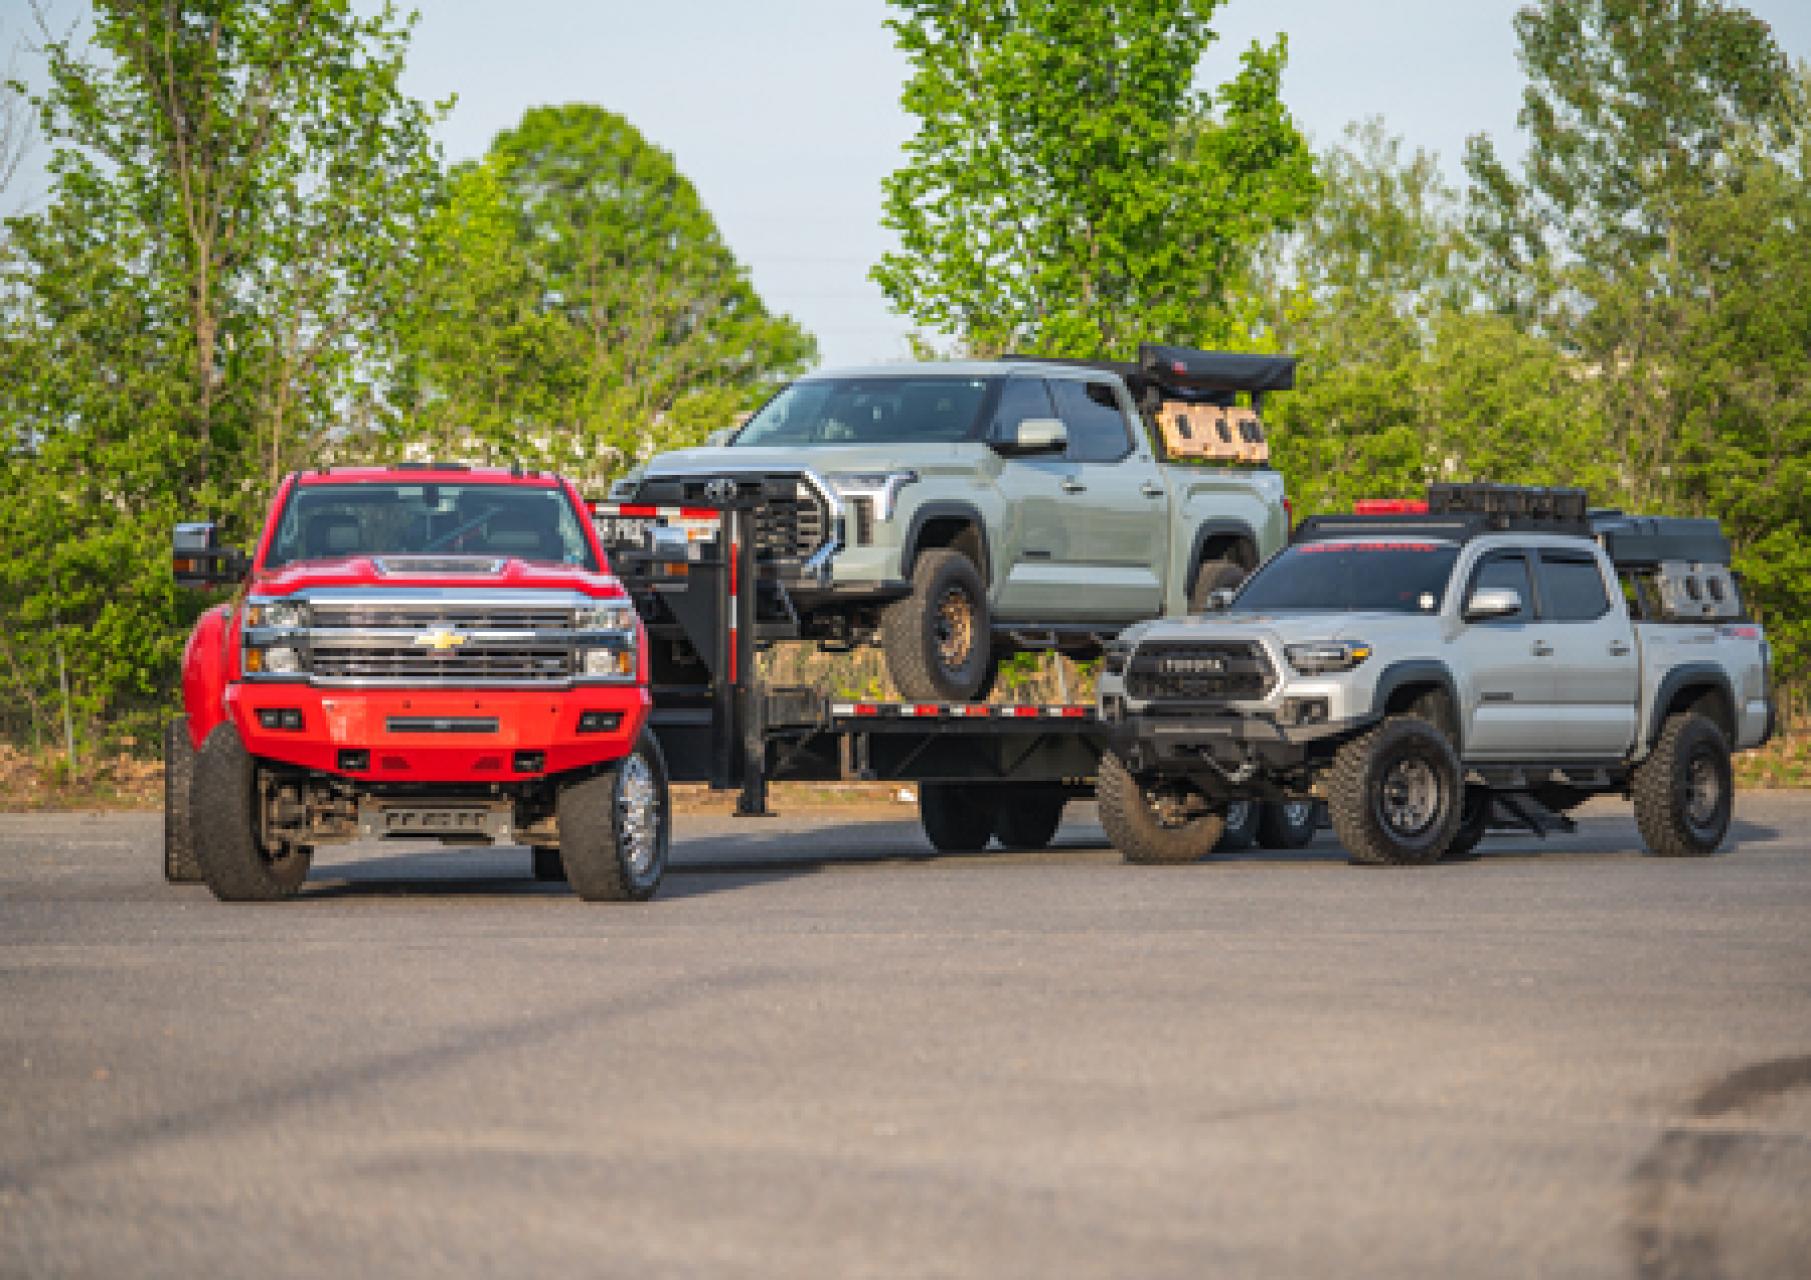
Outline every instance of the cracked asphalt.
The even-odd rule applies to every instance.
[[[1641,857],[1625,804],[1594,803],[1574,837],[1491,836],[1478,859],[1424,870],[1350,867],[1326,833],[1302,854],[1255,853],[1186,868],[1126,868],[1079,805],[1053,850],[1035,855],[934,856],[905,808],[814,811],[760,820],[681,814],[674,874],[646,906],[591,907],[529,878],[526,852],[355,846],[323,858],[301,902],[237,908],[159,880],[159,815],[0,815],[0,1276],[737,1276],[1805,1276],[1811,1273],[1811,792],[1744,795],[1729,851],[1695,862]]]

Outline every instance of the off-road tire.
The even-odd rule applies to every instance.
[[[1211,852],[1221,838],[1225,822],[1221,814],[1204,814],[1170,826],[1162,822],[1147,800],[1144,787],[1111,752],[1102,756],[1097,784],[1097,796],[1100,820],[1110,842],[1119,849],[1126,863],[1145,865],[1194,863]]]
[[[1459,860],[1471,854],[1487,833],[1494,804],[1493,794],[1487,786],[1466,786],[1459,824],[1442,857],[1447,860]]]
[[[533,846],[530,851],[533,877],[538,882],[550,883],[565,882],[567,878],[560,850],[557,846]]]
[[[1266,802],[1261,809],[1257,830],[1257,841],[1260,847],[1272,850],[1299,849],[1310,843],[1318,826],[1318,805],[1312,801],[1286,801],[1282,802]]]
[[[196,753],[189,735],[187,716],[177,716],[166,725],[164,733],[164,850],[163,871],[166,882],[181,884],[201,883],[203,878],[195,857],[191,821],[191,794]]]
[[[926,782],[919,787],[919,815],[924,834],[934,849],[946,853],[972,853],[984,849],[992,836],[998,815],[997,806],[983,793],[953,784]]]
[[[982,698],[993,681],[998,661],[993,651],[986,587],[979,571],[967,556],[951,548],[931,548],[920,553],[912,570],[912,594],[887,606],[881,614],[881,640],[889,674],[900,695],[907,700],[966,701]],[[945,650],[945,629],[950,625],[942,606],[951,599],[966,601],[968,635],[966,656],[954,663]]]
[[[1218,853],[1238,852],[1250,848],[1257,838],[1262,806],[1260,802],[1253,800],[1242,800],[1229,803],[1223,816],[1224,822],[1222,834],[1216,843],[1214,851]]]
[[[1002,848],[1017,850],[1040,850],[1048,847],[1060,827],[1067,797],[1058,787],[1027,786],[1005,788],[995,801],[993,831]]]
[[[194,853],[203,881],[221,901],[270,901],[293,897],[307,878],[313,850],[301,845],[267,852],[259,837],[257,813],[257,763],[246,750],[234,726],[224,722],[212,730],[194,759],[190,822]]]
[[[1453,745],[1433,723],[1414,715],[1396,715],[1340,747],[1327,776],[1329,812],[1335,832],[1354,862],[1376,865],[1426,865],[1443,856],[1460,822],[1463,796],[1462,769]],[[1423,796],[1419,786],[1412,789],[1396,771],[1412,771],[1431,794]],[[1425,800],[1426,820],[1409,817],[1418,800]],[[1394,826],[1385,812],[1403,814]]]
[[[1729,745],[1721,729],[1707,717],[1692,711],[1669,715],[1651,753],[1634,769],[1631,789],[1637,826],[1649,853],[1663,857],[1695,857],[1713,854],[1725,838],[1732,814],[1734,792]],[[1701,768],[1703,772],[1697,781],[1709,786],[1714,793],[1699,796],[1693,774]]]
[[[560,839],[559,856],[566,879],[577,896],[586,901],[645,901],[653,896],[662,881],[670,853],[671,809],[666,768],[658,743],[645,731],[631,753],[605,770],[584,779],[562,785],[555,800]]]
[[[1207,611],[1209,598],[1214,591],[1238,586],[1248,576],[1246,568],[1234,562],[1225,560],[1205,560],[1198,566],[1190,587],[1189,606],[1191,614],[1199,614]]]

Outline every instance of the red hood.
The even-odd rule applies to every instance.
[[[498,572],[433,573],[401,571],[384,572],[377,563],[386,557],[353,557],[300,561],[272,570],[259,570],[253,577],[253,590],[260,595],[284,595],[312,587],[392,587],[545,589],[570,591],[597,598],[623,598],[626,594],[619,581],[607,572],[594,572],[580,567],[506,559]],[[487,559],[483,557],[458,556],[449,559]]]

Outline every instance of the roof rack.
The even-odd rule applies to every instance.
[[[1141,408],[1152,408],[1164,399],[1231,405],[1233,393],[1250,392],[1254,409],[1260,407],[1263,392],[1293,389],[1296,358],[1292,356],[1213,352],[1179,346],[1141,343],[1137,362],[1012,354],[1001,357],[1005,361],[1053,364],[1094,369],[1120,376]]]

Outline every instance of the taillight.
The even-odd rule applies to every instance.
[[[1282,497],[1282,505],[1285,512],[1286,520],[1286,530],[1292,530],[1294,522],[1293,509],[1293,501],[1287,496]]]

